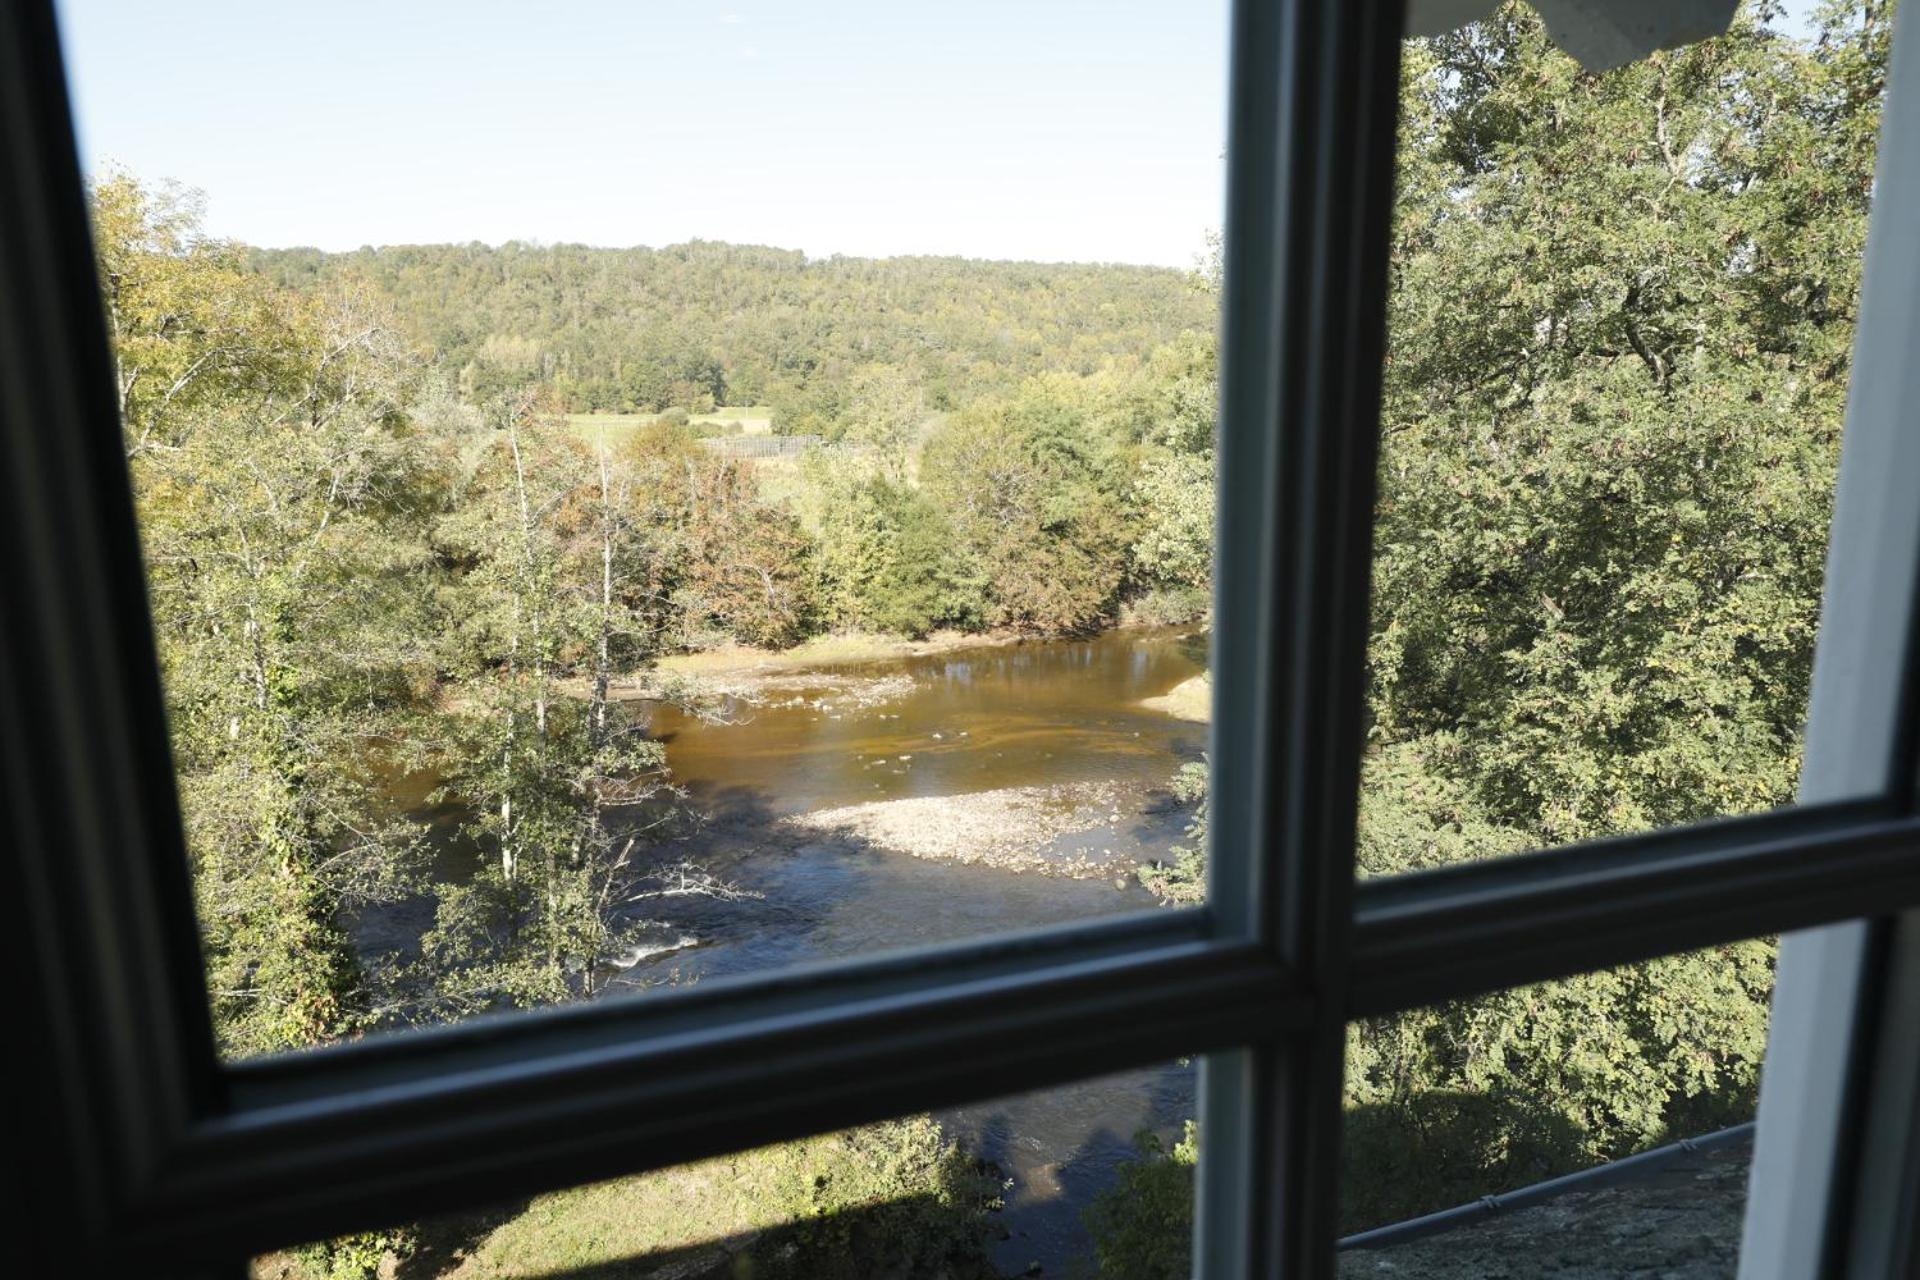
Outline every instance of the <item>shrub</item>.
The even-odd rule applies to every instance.
[[[1195,1124],[1189,1120],[1182,1138],[1169,1150],[1153,1132],[1142,1132],[1134,1139],[1140,1158],[1120,1166],[1117,1184],[1100,1194],[1082,1216],[1093,1239],[1100,1276],[1117,1280],[1184,1280],[1192,1274],[1193,1182],[1198,1149]]]
[[[1169,586],[1150,590],[1123,605],[1119,622],[1124,626],[1172,626],[1195,622],[1206,617],[1210,609],[1210,594],[1205,587]]]

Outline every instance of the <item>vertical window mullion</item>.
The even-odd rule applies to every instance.
[[[1346,971],[1351,915],[1367,602],[1402,5],[1324,0],[1240,0],[1234,12],[1223,318],[1220,496],[1214,630],[1216,683],[1209,902],[1221,933],[1258,942],[1315,995],[1313,1028],[1284,1046],[1214,1055],[1204,1068],[1196,1268],[1206,1279],[1323,1275],[1331,1267],[1338,1198]]]
[[[1805,804],[1878,792],[1911,809],[1915,802],[1914,713],[1920,682],[1920,591],[1920,360],[1920,235],[1920,34],[1912,5],[1899,12],[1886,96],[1800,790]],[[1790,935],[1781,942],[1741,1258],[1742,1280],[1807,1280],[1834,1275],[1887,1277],[1913,1274],[1908,1203],[1920,1165],[1915,1146],[1920,1107],[1920,912],[1891,920],[1851,923]]]

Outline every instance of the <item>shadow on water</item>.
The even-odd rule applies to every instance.
[[[1154,899],[1130,879],[1071,879],[1012,873],[992,867],[925,860],[884,849],[851,832],[824,832],[791,827],[756,793],[746,788],[695,791],[695,802],[709,814],[698,829],[658,846],[661,861],[693,860],[752,896],[737,901],[689,896],[636,903],[630,919],[653,921],[661,938],[697,938],[695,946],[640,962],[621,977],[629,989],[666,981],[689,981],[987,936],[991,934],[1152,907]]]
[[[1075,1264],[1091,1257],[1093,1248],[1082,1215],[1097,1196],[1114,1185],[1120,1165],[1138,1158],[1136,1135],[1149,1130],[1170,1146],[1194,1111],[1196,1068],[1188,1062],[1131,1071],[1011,1098],[937,1113],[942,1125],[965,1148],[996,1166],[1010,1182],[997,1222],[1005,1237],[991,1247],[994,1264],[1003,1275],[1020,1275],[1036,1264],[1044,1276],[1070,1275]]]

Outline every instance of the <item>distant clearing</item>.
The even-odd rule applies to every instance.
[[[765,405],[747,406],[723,406],[709,413],[691,414],[687,420],[688,425],[728,428],[728,433],[749,436],[772,435],[772,408]],[[620,413],[595,412],[566,414],[568,425],[585,436],[605,427],[610,439],[624,439],[640,428],[658,422],[663,415],[656,413]]]

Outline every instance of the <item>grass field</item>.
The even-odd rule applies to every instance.
[[[640,428],[656,422],[661,415],[653,413],[578,413],[566,415],[569,425],[584,435],[596,434],[604,426],[610,440],[619,441]],[[738,426],[743,435],[768,435],[772,429],[772,411],[770,405],[723,406],[710,413],[690,415],[689,424],[705,424],[721,426]]]
[[[985,1280],[993,1274],[983,1251],[987,1212],[997,1187],[992,1178],[957,1151],[930,1117],[920,1117],[794,1142],[537,1197],[504,1213],[453,1214],[419,1225],[412,1254],[403,1260],[373,1245],[359,1266],[344,1266],[321,1251],[284,1251],[254,1261],[252,1280],[338,1280],[345,1275],[433,1277],[437,1280],[499,1280],[560,1274],[644,1278],[729,1276],[784,1280],[881,1275],[947,1276],[955,1280]]]
[[[764,499],[776,506],[795,507],[804,486],[800,458],[744,459],[754,472]],[[577,413],[567,415],[568,426],[589,442],[596,441],[603,427],[609,443],[617,446],[637,431],[657,421],[660,415],[651,413]],[[725,406],[711,413],[690,417],[689,423],[740,424],[742,435],[771,435],[771,407],[757,406]]]
[[[709,414],[691,415],[690,422],[738,423],[746,435],[771,434],[772,424],[772,407],[764,405],[747,406],[723,406]]]

